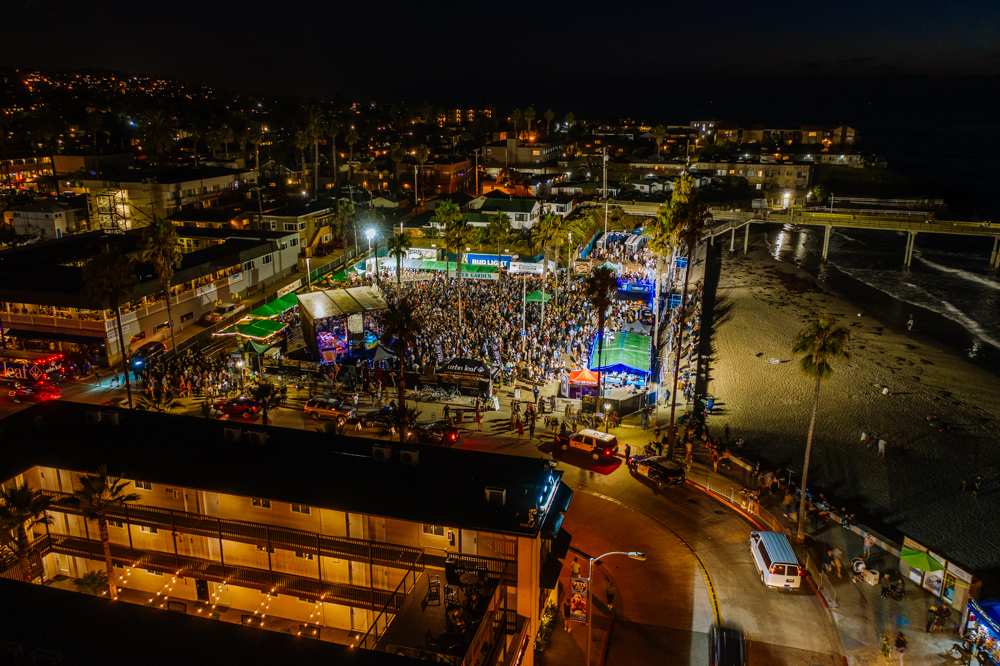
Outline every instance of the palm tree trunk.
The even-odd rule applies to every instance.
[[[458,299],[459,321],[459,335],[462,332],[464,316],[462,296],[462,264],[463,254],[460,247],[457,256],[458,262],[456,268],[458,283]]]
[[[545,302],[545,293],[547,274],[547,265],[545,247],[543,243],[542,248],[542,262],[543,266],[541,290],[540,319],[540,323],[544,328]]]
[[[814,396],[803,462],[802,482],[800,489],[800,498],[798,511],[796,540],[802,542],[805,537],[806,495],[809,468],[811,455],[821,382],[821,378],[817,374],[815,382]]]
[[[603,310],[597,314],[599,327],[598,336],[598,375],[599,401],[603,403],[604,393],[603,372],[601,369],[603,366],[604,330],[606,323],[606,315]]]
[[[114,580],[114,570],[111,552],[110,543],[107,520],[102,514],[98,518],[99,533],[105,562],[109,595],[112,600],[117,600],[118,596],[118,590]]]
[[[318,175],[319,171],[318,167],[319,163],[319,158],[318,139],[314,137],[313,143],[314,163],[313,186],[313,197],[314,199],[318,197]]]
[[[18,564],[23,582],[32,582],[31,568],[28,556],[28,538],[23,519],[17,526],[16,545],[16,549],[18,560]]]
[[[401,254],[396,254],[397,274],[397,286],[401,291]]]
[[[415,164],[414,169],[414,203],[416,209],[419,205],[418,184],[418,168]]]
[[[126,352],[126,346],[124,340],[120,314],[120,310],[117,303],[113,303],[112,306],[114,310],[121,358],[121,365],[123,370],[127,396],[127,401],[129,409],[133,409],[131,386],[129,375],[128,360]]]
[[[165,286],[165,294],[166,308],[168,316],[170,338],[171,344],[171,352],[176,351],[176,344],[174,334],[174,322],[172,316],[172,309],[170,299],[169,287],[170,288],[169,282]]]
[[[689,244],[687,254],[687,266],[685,270],[685,278],[682,292],[681,309],[679,321],[677,344],[675,348],[674,368],[672,386],[668,441],[672,447],[675,442],[676,436],[675,430],[676,396],[679,375],[680,355],[682,348],[684,330],[687,314],[686,296],[687,296],[693,251],[693,244]]]
[[[401,336],[398,343],[399,359],[399,376],[397,384],[398,392],[398,410],[399,436],[401,445],[405,443],[406,429],[406,412],[405,389],[405,356],[406,346]]]
[[[334,189],[336,189],[337,181],[337,164],[336,141],[336,137],[332,135],[331,140],[331,156],[332,180]]]

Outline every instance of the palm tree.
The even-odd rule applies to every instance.
[[[564,117],[564,121],[567,126],[567,128],[572,127],[575,123],[575,114],[571,111],[566,113]]]
[[[129,370],[129,356],[124,338],[120,309],[122,301],[128,299],[136,283],[133,261],[124,253],[114,251],[108,243],[103,252],[91,259],[83,268],[83,282],[85,292],[89,301],[110,307],[115,316],[122,370],[124,374],[129,409],[133,407]]]
[[[429,159],[431,152],[427,146],[422,144],[416,148],[414,156],[417,164],[414,169],[414,187],[415,207],[419,206],[418,185],[418,172]]]
[[[543,116],[546,122],[546,138],[550,134],[551,128],[552,123],[555,118],[555,112],[550,108],[544,112]]]
[[[103,596],[107,594],[108,590],[108,582],[107,575],[104,571],[97,570],[88,572],[79,578],[74,580],[73,582],[78,591],[95,596]]]
[[[349,148],[349,182],[353,184],[354,147],[360,138],[355,127],[352,124],[345,135],[345,141]]]
[[[464,215],[455,206],[455,212],[450,215],[444,231],[445,245],[456,252],[457,264],[458,313],[459,333],[463,326],[462,280],[462,262],[466,245],[471,242],[473,235],[473,228],[469,225]]]
[[[517,138],[519,137],[519,127],[523,121],[524,117],[523,113],[519,108],[515,108],[511,114],[511,121],[513,128],[514,137]]]
[[[664,233],[670,235],[675,246],[684,246],[686,250],[687,264],[683,286],[678,322],[678,336],[677,343],[674,347],[674,367],[672,384],[669,435],[669,441],[672,445],[675,440],[676,394],[679,377],[680,355],[683,345],[683,338],[687,315],[687,295],[694,251],[701,241],[704,230],[710,217],[708,209],[703,202],[699,201],[694,191],[694,178],[685,171],[679,180],[672,194],[670,204],[664,212],[663,216],[657,218],[657,224],[662,224],[665,228]]]
[[[106,465],[101,465],[95,475],[85,475],[80,478],[80,488],[74,491],[73,500],[80,508],[85,519],[97,520],[105,563],[109,595],[111,599],[116,600],[118,595],[117,587],[114,582],[114,574],[108,527],[108,515],[110,511],[125,507],[126,503],[138,501],[140,495],[124,492],[130,482],[109,475]]]
[[[533,130],[533,123],[535,119],[536,114],[535,110],[533,106],[529,106],[524,110],[523,115],[524,123],[525,121],[526,131],[530,134]]]
[[[303,131],[306,133],[313,147],[313,180],[312,195],[314,199],[318,197],[319,151],[319,141],[325,131],[323,127],[324,120],[322,112],[317,107],[309,107],[306,112],[306,119]]]
[[[544,324],[545,294],[547,278],[547,261],[546,252],[549,247],[559,242],[562,236],[563,218],[551,213],[545,213],[531,232],[533,240],[541,249],[543,269],[542,274],[542,288],[541,319]]]
[[[405,442],[407,423],[407,415],[405,391],[405,359],[407,350],[414,344],[417,331],[420,325],[413,306],[408,297],[401,296],[390,304],[383,317],[385,339],[395,339],[398,364],[398,376],[397,380],[398,398],[398,407],[397,414],[399,429],[400,444]]]
[[[143,260],[151,263],[163,289],[168,317],[168,325],[172,350],[176,349],[171,305],[170,288],[175,269],[180,266],[183,257],[183,253],[180,247],[176,228],[171,221],[163,217],[155,216],[150,224],[145,230],[145,244],[142,256]]]
[[[32,490],[25,485],[9,489],[0,486],[0,531],[5,535],[12,535],[9,545],[5,544],[4,550],[8,550],[17,560],[24,582],[32,582],[31,569],[27,561],[29,550],[28,533],[37,525],[49,524],[51,518],[45,513],[51,502],[50,498],[38,490]]]
[[[162,163],[163,157],[171,145],[173,138],[173,133],[168,116],[161,110],[156,110],[145,114],[140,121],[141,125],[144,145],[146,149],[158,164]],[[196,162],[197,167],[197,148],[195,148]]]
[[[299,169],[304,175],[305,167],[305,149],[310,143],[311,139],[308,133],[304,130],[299,130],[294,133],[293,139],[294,147],[298,151],[299,159]]]
[[[446,230],[454,224],[454,220],[460,217],[462,214],[458,206],[450,200],[441,201],[435,209],[432,219],[432,229],[437,228],[442,228]],[[446,261],[446,282],[447,284],[449,273],[448,262]],[[446,249],[450,250],[451,246],[446,246]]]
[[[668,222],[668,204],[663,204],[654,219],[645,225],[644,232],[648,239],[648,247],[656,258],[655,284],[657,296],[659,293],[659,281],[664,269],[663,263],[665,259],[672,256],[677,247],[678,240]],[[659,318],[659,301],[657,300],[654,314],[655,318],[653,334],[653,345],[654,353],[658,358],[659,350],[658,340]]]
[[[407,253],[411,246],[409,236],[401,232],[396,232],[387,240],[387,251],[389,256],[393,256],[396,260],[397,278],[397,286],[401,288],[401,265],[402,259],[406,257]]]
[[[592,271],[585,281],[585,292],[590,303],[597,313],[598,321],[598,368],[603,365],[604,335],[607,313],[611,305],[617,289],[617,279],[613,270],[607,267],[599,266]],[[603,374],[599,368],[598,371],[599,399],[603,401]]]
[[[340,121],[336,117],[331,114],[326,114],[323,127],[326,135],[330,143],[330,154],[331,172],[333,187],[336,190],[337,182],[337,151],[336,142],[337,136],[341,129]]]
[[[484,241],[492,245],[495,244],[497,251],[497,265],[499,270],[501,253],[501,247],[510,241],[512,230],[509,216],[502,212],[492,216],[485,230]],[[499,278],[497,281],[497,289],[500,290],[501,285]]]
[[[793,352],[803,355],[800,361],[801,370],[808,376],[814,379],[814,389],[811,413],[804,456],[796,538],[801,541],[805,538],[805,510],[808,476],[821,383],[832,374],[833,370],[831,363],[834,359],[848,356],[846,349],[849,338],[849,331],[830,318],[821,316],[799,332],[793,346]]]
[[[342,238],[346,229],[347,223],[351,222],[353,229],[355,252],[355,256],[359,253],[356,217],[356,209],[353,201],[345,199],[337,199],[336,215]]]
[[[650,131],[656,143],[657,149],[657,158],[661,153],[662,144],[667,134],[667,130],[662,124],[658,124]]]

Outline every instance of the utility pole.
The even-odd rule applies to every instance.
[[[522,348],[522,356],[525,352],[526,338],[526,273],[522,273],[522,328],[521,332]]]
[[[607,165],[608,161],[607,148],[605,147],[602,151],[603,179],[604,214],[604,236],[603,241],[606,247],[607,242],[609,205],[608,202],[607,179]]]
[[[475,163],[475,171],[474,175],[475,187],[475,196],[479,195],[478,165],[478,161],[480,149],[478,148],[474,151]]]

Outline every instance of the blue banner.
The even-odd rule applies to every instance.
[[[680,269],[687,268],[688,262],[687,257],[676,257],[675,260],[675,266]]]
[[[681,305],[681,301],[682,297],[678,294],[672,294],[669,298],[669,308],[672,309],[677,307]]]
[[[477,253],[465,253],[463,258],[467,264],[477,265],[501,266],[509,270],[512,259],[511,255],[498,255],[494,253],[489,254]]]

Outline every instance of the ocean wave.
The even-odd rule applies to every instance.
[[[1000,283],[987,277],[968,271],[943,265],[925,258],[918,253],[914,253],[914,257],[923,264],[939,271],[949,273],[957,276],[965,280],[979,284],[994,290],[1000,291]]]
[[[890,289],[894,285],[886,283],[884,271],[869,269],[847,269],[837,266],[840,270],[855,280],[897,299],[942,315],[959,324],[978,339],[1000,350],[1000,340],[993,337],[983,328],[981,324],[950,302],[911,282],[903,281],[895,286],[905,285],[911,289]]]

